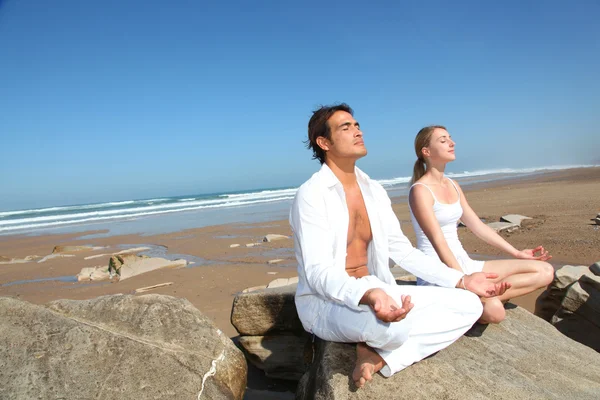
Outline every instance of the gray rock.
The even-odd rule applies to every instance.
[[[279,240],[289,239],[289,236],[277,234],[268,234],[263,238],[263,242],[270,242],[274,241]]]
[[[163,295],[152,294],[143,296],[121,295],[106,296],[84,301],[60,300],[41,306],[9,298],[0,298],[0,398],[5,399],[142,399],[242,399],[246,385],[247,367],[242,352],[199,311],[186,300]]]
[[[502,216],[500,219],[501,222],[505,222],[509,223],[516,224],[520,226],[523,220],[528,220],[533,218],[516,214],[510,214],[508,215]]]
[[[494,222],[486,224],[497,232],[499,232],[506,231],[511,232],[519,228],[519,224],[504,222]]]
[[[579,280],[569,287],[565,295],[560,307],[556,313],[552,318],[552,324],[560,331],[569,337],[600,352],[600,277],[595,275],[583,275]]]
[[[589,269],[595,275],[600,276],[600,261],[591,265]]]
[[[355,345],[317,341],[315,362],[299,383],[296,395],[297,399],[440,399],[600,399],[600,355],[563,335],[546,322],[519,308],[507,309],[507,319],[500,324],[488,326],[479,337],[463,337],[451,346],[387,379],[378,374],[365,388],[356,390],[350,378],[355,362]]]
[[[594,276],[591,267],[566,265],[555,271],[555,276],[553,281],[544,292],[540,295],[536,301],[535,310],[535,314],[546,321],[550,322],[553,316],[558,310],[569,287],[579,280],[584,275]]]
[[[298,336],[294,335],[254,336],[243,336],[239,338],[239,342],[243,347],[249,361],[253,363],[256,367],[264,371],[267,377],[288,380],[298,381],[306,371],[312,359],[312,338],[308,333],[304,333]]]
[[[294,300],[295,291],[297,284],[272,288],[260,289],[237,294],[233,302],[231,321],[232,324],[241,335],[256,336],[261,336],[284,331],[290,334],[302,334],[304,330],[298,317]]]

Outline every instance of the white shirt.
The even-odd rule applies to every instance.
[[[392,209],[388,194],[380,184],[372,180],[359,169],[355,168],[358,183],[362,193],[370,222],[372,238],[368,248],[368,268],[371,276],[360,278],[350,277],[345,269],[349,215],[342,184],[327,165],[323,164],[321,169],[299,188],[291,208],[289,221],[292,227],[299,279],[295,300],[298,313],[305,329],[310,332],[322,309],[332,302],[345,305],[353,310],[364,311],[365,307],[359,307],[359,301],[367,290],[388,285],[397,285],[389,267],[390,258],[403,268],[420,278],[437,285],[454,288],[464,274],[416,250],[401,230],[399,222]]]

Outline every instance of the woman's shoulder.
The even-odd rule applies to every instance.
[[[421,200],[428,199],[435,200],[433,193],[431,189],[428,185],[428,182],[422,178],[412,184],[410,188],[409,196],[409,200]]]

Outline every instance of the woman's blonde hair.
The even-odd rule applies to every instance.
[[[413,175],[411,181],[410,180],[411,185],[417,181],[425,174],[426,170],[426,165],[425,160],[422,153],[422,148],[429,146],[431,139],[433,133],[435,129],[442,129],[447,130],[446,127],[439,125],[431,125],[433,126],[428,126],[421,129],[416,136],[414,144],[417,157],[413,170]]]

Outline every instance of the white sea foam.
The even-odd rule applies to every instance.
[[[230,199],[250,199],[269,198],[276,197],[284,195],[295,195],[297,188],[292,188],[288,189],[266,190],[258,192],[254,192],[237,194],[230,194],[222,195],[219,197],[224,197]]]
[[[65,220],[55,220],[51,222],[39,222],[39,219],[33,222],[34,218],[28,221],[23,221],[21,225],[13,226],[0,226],[0,232],[30,229],[34,229],[86,223],[120,219],[128,219],[148,216],[153,215],[173,213],[177,212],[199,210],[199,209],[216,208],[242,206],[253,204],[282,201],[294,198],[289,197],[283,197],[250,201],[243,202],[239,201],[229,202],[218,204],[204,205],[200,205],[192,207],[182,207],[174,209],[169,209],[144,212],[137,212],[126,214],[122,214],[106,216],[95,216],[87,218],[81,218]],[[81,215],[74,214],[74,216],[81,217]],[[67,217],[63,214],[62,218]]]
[[[482,176],[489,175],[497,175],[501,174],[505,175],[528,174],[545,171],[551,171],[568,169],[596,167],[598,165],[569,165],[565,166],[557,166],[537,167],[516,169],[514,168],[507,168],[491,169],[471,171],[465,171],[458,173],[449,172],[445,175],[452,178],[461,178]],[[411,176],[407,176],[405,177],[400,177],[388,179],[377,180],[382,186],[387,187],[410,182]]]
[[[0,212],[0,232],[10,232],[20,230],[33,230],[42,228],[89,223],[101,221],[122,220],[154,215],[206,209],[247,206],[255,204],[292,200],[298,188],[285,188],[242,193],[222,194],[217,197],[203,199],[198,196],[180,199],[170,198],[160,198],[144,200],[132,200],[73,206],[51,207],[35,209]],[[524,175],[538,172],[578,168],[594,167],[596,165],[570,165],[568,166],[554,166],[516,169],[512,168],[506,168],[448,173],[447,175],[453,178],[482,177],[489,176],[494,179],[494,175]],[[380,184],[389,189],[405,187],[410,180],[408,176],[377,180]]]
[[[18,210],[12,211],[0,212],[0,218],[5,217],[17,215],[32,214],[54,212],[72,211],[81,210],[91,209],[96,208],[104,208],[113,207],[132,204],[141,202],[143,201],[127,200],[129,201],[112,202],[92,204],[71,206],[65,206],[44,208],[24,210]]]

